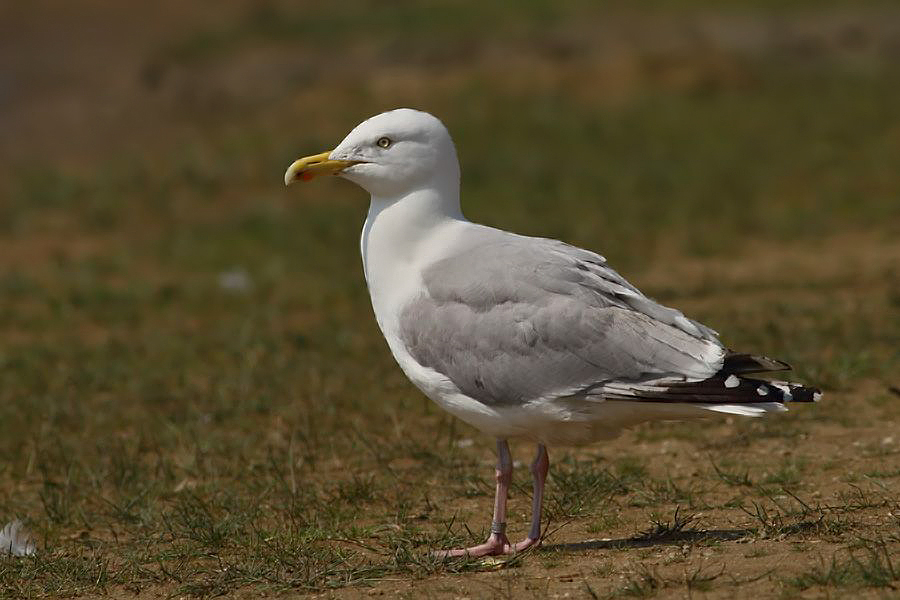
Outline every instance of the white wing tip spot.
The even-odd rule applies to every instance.
[[[756,392],[757,390],[758,395],[763,396],[767,395],[768,394],[768,390],[767,389],[764,385],[760,385],[761,386],[758,386]]]
[[[822,393],[820,392],[814,392],[813,395],[813,401],[815,402],[819,402],[822,397]]]
[[[782,402],[789,402],[793,401],[791,389],[789,384],[783,383],[772,383],[772,385],[782,392]]]
[[[739,378],[732,374],[725,379],[724,384],[725,388],[734,388],[739,386],[740,382]]]

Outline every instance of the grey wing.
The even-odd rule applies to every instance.
[[[507,235],[499,238],[488,236],[484,243],[468,242],[466,249],[432,265],[423,273],[424,293],[405,306],[400,316],[400,337],[414,360],[447,376],[465,394],[489,405],[507,405],[579,394],[602,396],[602,387],[609,382],[643,382],[664,379],[695,381],[710,377],[720,369],[725,352],[712,330],[650,300],[610,268],[601,256],[553,240]]]

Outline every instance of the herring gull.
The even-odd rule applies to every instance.
[[[540,543],[543,489],[549,467],[548,446],[583,444],[614,437],[625,427],[649,420],[689,419],[724,414],[755,416],[786,410],[785,403],[818,401],[821,391],[793,383],[752,378],[750,374],[789,369],[783,361],[727,350],[712,329],[648,298],[609,266],[601,255],[551,239],[522,236],[467,221],[460,210],[459,194],[460,171],[455,147],[443,122],[426,112],[400,108],[371,117],[353,129],[334,150],[296,160],[285,172],[285,184],[330,174],[355,182],[372,197],[360,241],[364,272],[376,319],[396,361],[414,385],[446,411],[497,439],[496,495],[488,541],[474,547],[440,552],[442,556],[483,556],[518,552]],[[538,444],[533,466],[533,498],[530,534],[515,545],[506,536],[506,502],[513,469],[507,439],[522,438]]]

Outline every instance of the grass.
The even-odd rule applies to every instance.
[[[842,556],[834,555],[827,561],[823,559],[819,565],[787,581],[789,586],[801,590],[814,587],[861,588],[867,587],[895,589],[900,579],[900,571],[895,564],[896,557],[883,539],[869,540],[864,538],[854,548],[847,550]]]
[[[643,541],[663,541],[677,539],[690,530],[684,529],[693,522],[695,518],[691,515],[685,516],[679,516],[679,511],[677,507],[671,520],[653,519],[651,528],[641,533],[637,538]]]
[[[898,353],[900,142],[898,66],[878,23],[894,14],[875,2],[825,32],[860,23],[870,55],[824,35],[809,54],[797,49],[797,34],[766,29],[775,16],[799,30],[814,14],[838,14],[804,2],[787,9],[761,2],[738,9],[694,1],[688,9],[663,1],[643,9],[534,1],[484,39],[483,19],[508,14],[506,6],[488,3],[480,14],[448,1],[431,11],[411,2],[357,16],[357,3],[306,12],[275,2],[245,7],[216,25],[199,23],[159,37],[137,54],[136,65],[152,70],[155,113],[144,105],[107,139],[99,122],[87,121],[92,147],[76,153],[68,135],[39,147],[41,127],[64,127],[63,115],[46,114],[0,171],[0,373],[0,518],[24,518],[39,543],[34,557],[0,559],[0,596],[33,598],[108,595],[213,597],[235,595],[405,593],[411,581],[434,595],[585,594],[592,597],[643,597],[712,592],[752,598],[813,589],[895,588],[900,546],[898,441],[885,442],[896,429]],[[719,329],[729,345],[788,359],[797,377],[824,387],[825,401],[771,420],[645,425],[617,440],[583,449],[551,448],[548,549],[509,561],[436,562],[429,550],[482,541],[493,494],[491,441],[443,413],[410,386],[392,360],[373,319],[356,252],[366,199],[342,181],[282,192],[279,175],[293,157],[332,146],[360,119],[389,106],[415,104],[444,117],[461,151],[465,211],[472,220],[594,248],[649,294]],[[525,466],[516,470],[510,517],[511,536],[525,533],[531,486]],[[267,84],[229,86],[257,56],[275,69]],[[722,19],[725,42],[684,34],[706,17]],[[772,33],[760,48],[734,46],[743,22]],[[618,27],[635,32],[617,55],[597,41]],[[177,14],[141,24],[167,33]],[[147,150],[120,150],[115,141],[134,136]],[[533,449],[517,444],[513,454],[526,465]],[[189,99],[221,98],[214,111]],[[652,43],[669,35],[677,53]],[[815,550],[795,557],[793,542]],[[607,546],[577,546],[596,536]]]

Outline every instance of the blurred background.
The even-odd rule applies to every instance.
[[[292,159],[332,148],[359,120],[405,105],[434,113],[449,126],[461,157],[463,209],[470,219],[526,234],[555,237],[599,252],[646,293],[720,330],[727,345],[787,359],[804,380],[824,386],[836,403],[814,418],[848,427],[895,422],[900,307],[900,7],[889,1],[608,2],[529,0],[513,3],[231,0],[212,2],[33,1],[0,3],[0,455],[0,517],[23,515],[62,559],[87,548],[96,559],[151,530],[206,548],[187,523],[195,497],[231,514],[249,514],[280,472],[271,463],[328,472],[324,464],[373,485],[373,449],[418,457],[410,469],[429,467],[427,445],[475,436],[472,456],[490,462],[490,442],[431,407],[401,376],[374,324],[358,256],[358,237],[368,204],[363,191],[337,179],[284,189],[281,176]],[[82,583],[49,583],[20,564],[9,576],[31,594],[92,589],[89,565]],[[307,503],[337,502],[313,476]],[[106,569],[110,584],[146,576],[120,570],[130,559]],[[269,507],[273,514],[296,509],[296,488]],[[385,492],[373,496],[371,511],[398,503]],[[723,437],[744,425],[722,426]]]

